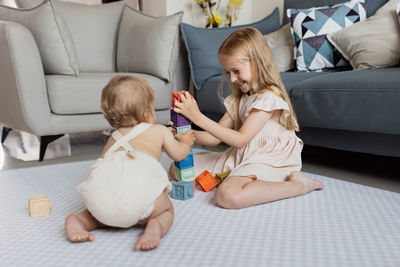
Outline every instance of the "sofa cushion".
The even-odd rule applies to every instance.
[[[395,14],[396,6],[398,0],[391,0],[376,12],[376,15],[342,30],[327,35],[328,39],[350,63],[354,69],[377,68],[383,68],[397,65],[400,61],[400,29],[398,25],[398,18]]]
[[[174,69],[176,54],[179,38],[179,24],[182,18],[183,12],[178,13],[167,17],[154,17],[143,14],[130,7],[126,6],[123,10],[118,36],[117,55],[117,70],[120,72],[130,72],[150,74],[167,81],[171,81]]]
[[[349,65],[347,61],[342,58],[340,54],[335,51],[327,39],[325,35],[347,27],[366,18],[366,13],[364,0],[353,0],[348,2],[343,3],[332,6],[316,7],[305,9],[288,9],[287,14],[290,19],[292,35],[295,46],[295,56],[297,69],[301,71],[318,70],[328,68],[332,68]]]
[[[116,49],[118,29],[121,15],[123,7],[127,4],[132,4],[132,1],[123,1],[101,5],[88,5],[76,3],[57,1],[56,6],[64,18],[73,38],[79,62],[79,67],[82,72],[116,72]]]
[[[349,0],[301,0],[303,1],[295,0],[284,0],[284,8],[283,21],[282,25],[286,24],[289,20],[287,16],[286,10],[290,8],[295,9],[300,9],[314,7],[332,5],[345,2]],[[378,9],[385,4],[388,0],[367,0],[365,1],[366,7],[367,17],[374,15],[377,9]]]
[[[63,115],[95,113],[101,113],[101,94],[102,90],[112,77],[116,75],[128,75],[125,73],[83,73],[78,77],[55,75],[47,75],[46,80],[49,100],[52,113]],[[169,84],[153,76],[134,73],[136,74],[131,74],[146,80],[151,88],[153,88],[155,96],[155,110],[169,109],[172,90]]]
[[[196,90],[196,99],[198,104],[201,111],[208,113],[225,113],[225,108],[221,100],[218,95],[218,90],[221,81],[222,75],[218,75],[206,80],[201,89],[202,90]],[[289,92],[293,86],[301,81],[311,78],[332,73],[332,72],[281,72],[280,74],[287,91]],[[232,91],[226,79],[225,79],[222,90],[222,97],[225,97],[232,93]]]
[[[28,28],[32,33],[37,44],[42,60],[44,70],[46,74],[54,74],[73,75],[78,76],[79,74],[78,62],[72,37],[66,24],[63,18],[59,13],[54,5],[54,1],[50,0],[46,0],[41,4],[30,9],[17,9],[0,5],[0,20],[16,22],[21,24]]]
[[[221,75],[223,71],[220,65],[217,57],[219,48],[222,43],[228,36],[239,28],[248,27],[253,27],[259,30],[261,33],[266,34],[275,31],[279,29],[279,13],[278,8],[275,8],[273,12],[268,16],[261,20],[252,24],[236,26],[228,28],[221,28],[209,29],[194,27],[185,23],[181,23],[181,28],[188,54],[189,65],[193,82],[195,88],[199,90],[207,79],[213,76]]]
[[[311,127],[344,130],[394,134],[400,134],[400,113],[398,109],[400,94],[399,86],[400,82],[400,68],[390,68],[386,69],[375,69],[357,70],[333,73],[304,80],[293,87],[290,94],[297,115],[299,120],[300,127]]]
[[[298,83],[307,79],[324,75],[335,72],[334,70],[328,70],[330,71],[318,72],[296,72],[290,71],[292,72],[281,72],[280,74],[282,81],[283,82],[288,93],[290,93],[291,89]]]
[[[280,28],[279,30],[273,32],[263,36],[268,44],[271,51],[272,56],[277,66],[279,71],[282,72],[290,70],[294,68],[294,57],[293,53],[294,47],[291,35],[290,24],[288,23]]]

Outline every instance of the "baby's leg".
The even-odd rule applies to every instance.
[[[319,190],[323,189],[323,185],[320,181],[309,178],[294,170],[289,176],[287,181],[281,182],[271,182],[253,179],[249,177],[230,177],[223,182],[219,187],[216,193],[216,198],[217,204],[224,208],[233,209],[238,209],[265,203],[287,198],[303,195],[315,190]]]
[[[173,162],[170,167],[169,170],[169,174],[174,180],[175,178],[175,167],[174,162]]]
[[[71,242],[79,242],[90,241],[94,240],[94,235],[90,233],[90,231],[99,228],[104,227],[104,225],[99,222],[92,216],[88,210],[85,210],[78,214],[71,214],[66,217],[65,224],[65,231],[68,238]]]
[[[146,224],[144,232],[139,238],[135,244],[134,249],[137,250],[150,250],[156,248],[159,244],[162,237],[167,233],[173,222],[174,215],[174,211],[172,203],[164,191],[157,199],[154,204],[154,209],[150,216],[144,220],[139,222],[138,224]]]

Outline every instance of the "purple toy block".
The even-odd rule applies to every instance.
[[[187,125],[191,125],[191,121],[182,115],[178,113],[177,113],[172,109],[171,108],[170,113],[171,121],[173,122],[173,126],[178,127]]]

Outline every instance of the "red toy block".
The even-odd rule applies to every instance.
[[[196,181],[202,188],[205,192],[209,192],[210,191],[218,184],[214,177],[213,177],[211,173],[206,170],[203,172],[195,179]]]
[[[186,92],[184,91],[174,91],[176,92],[172,92],[171,105],[172,108],[176,107],[174,106],[175,100],[174,102],[175,98],[179,103],[182,103],[181,98],[180,100],[179,94],[183,94]],[[193,96],[190,97],[193,99]]]

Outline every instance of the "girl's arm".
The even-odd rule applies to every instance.
[[[221,140],[217,138],[208,132],[206,131],[199,131],[193,130],[194,135],[196,139],[196,141],[195,141],[197,144],[211,147],[218,146],[216,145],[220,144]],[[229,114],[229,113],[226,112],[223,117],[222,117],[218,123],[219,124],[224,127],[228,128],[232,128],[234,124],[232,119]]]
[[[231,146],[238,148],[242,148],[250,142],[264,126],[271,117],[273,112],[266,112],[261,110],[253,109],[250,113],[248,117],[242,125],[239,131],[234,130],[217,123],[203,115],[200,111],[195,100],[190,97],[186,91],[184,95],[180,95],[182,103],[176,102],[174,110],[176,112],[182,114],[195,123],[200,127],[208,132],[216,138]]]

